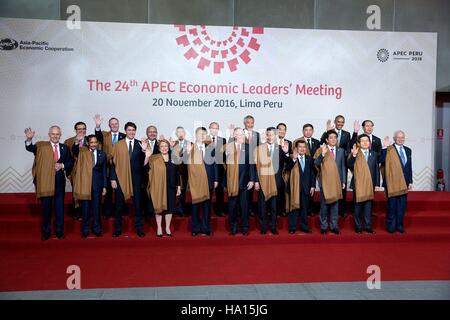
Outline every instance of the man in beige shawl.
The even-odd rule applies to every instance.
[[[145,155],[145,148],[143,151],[141,141],[135,139],[137,126],[132,122],[127,122],[124,127],[126,134],[126,138],[119,141],[114,145],[112,156],[112,162],[110,171],[111,183],[112,187],[116,192],[116,201],[115,220],[113,237],[119,237],[122,232],[122,212],[125,201],[132,199],[134,207],[134,214],[135,230],[138,237],[145,237],[142,206],[143,186],[143,176],[145,173],[144,167]]]
[[[412,189],[413,180],[412,165],[412,150],[404,145],[405,139],[405,133],[399,130],[394,133],[394,144],[389,145],[389,137],[385,137],[384,142],[384,148],[381,150],[385,160],[382,164],[383,185],[385,188],[385,193],[388,199],[388,203],[386,219],[386,228],[389,233],[393,233],[396,231],[400,233],[404,233],[404,217],[406,206],[408,191]]]
[[[194,144],[188,143],[186,150],[185,163],[187,163],[188,175],[188,188],[190,192],[192,200],[192,219],[191,224],[192,228],[191,232],[194,237],[201,233],[208,236],[212,234],[210,222],[210,194],[218,185],[218,171],[216,162],[213,153],[213,147],[205,143],[207,136],[207,129],[204,127],[200,127],[195,130],[196,140]]]
[[[275,127],[270,127],[266,129],[266,142],[256,147],[254,151],[254,158],[257,172],[255,184],[255,189],[258,193],[258,206],[259,220],[261,227],[261,234],[267,234],[266,210],[270,211],[271,219],[270,228],[273,235],[278,234],[277,221],[277,199],[278,191],[284,183],[282,172],[286,161],[289,160],[289,147],[287,143],[280,147],[276,142],[276,137],[277,131]]]
[[[379,192],[380,178],[380,168],[379,170],[380,155],[375,151],[369,150],[370,142],[369,136],[365,134],[360,134],[357,139],[357,143],[352,146],[351,153],[347,160],[348,167],[352,172],[353,174],[350,186],[353,190],[354,208],[355,208],[354,215],[355,232],[361,234],[363,230],[368,233],[374,234],[375,232],[372,227],[371,217],[372,213],[372,207],[374,196],[374,190]]]
[[[333,234],[341,234],[338,225],[338,202],[342,197],[342,191],[346,186],[346,174],[345,151],[341,148],[337,147],[337,134],[335,130],[328,130],[325,136],[325,141],[317,151],[314,156],[316,166],[319,172],[318,176],[319,184],[321,190],[320,223],[321,233],[326,235],[329,225]],[[328,223],[328,215],[330,212],[330,223]]]
[[[87,137],[87,145],[82,146],[78,143],[81,139],[76,139],[72,147],[72,154],[76,157],[75,166],[76,173],[73,177],[73,194],[75,199],[80,202],[82,210],[82,237],[87,238],[89,234],[90,212],[92,209],[93,223],[93,231],[96,237],[102,236],[102,230],[100,214],[101,199],[106,193],[107,182],[106,175],[106,168],[107,158],[106,153],[98,149],[98,140],[96,136],[92,134]]]
[[[287,185],[287,189],[289,196],[289,200],[287,205],[287,209],[289,213],[288,218],[289,223],[288,228],[290,234],[295,234],[297,229],[298,219],[300,215],[300,228],[302,232],[311,233],[308,221],[308,210],[311,204],[310,197],[314,195],[316,182],[316,178],[314,164],[314,160],[311,156],[307,155],[307,145],[306,141],[302,139],[298,139],[294,145],[292,157],[286,164],[286,169],[289,173],[289,179]]]
[[[225,185],[227,189],[230,232],[231,235],[235,235],[239,230],[244,235],[249,235],[249,211],[248,192],[253,188],[255,179],[255,166],[250,156],[251,155],[249,146],[245,141],[245,135],[242,128],[234,128],[233,133],[233,138],[229,143],[225,145],[226,165]],[[237,219],[238,215],[238,207],[240,208],[241,218],[240,229],[238,225]]]
[[[67,146],[60,143],[61,131],[58,126],[53,126],[48,129],[49,141],[39,141],[34,144],[32,140],[36,133],[30,128],[25,129],[26,140],[25,145],[27,151],[32,152],[35,156],[32,171],[33,179],[36,189],[37,198],[41,200],[42,206],[42,211],[41,240],[48,240],[51,235],[51,215],[53,201],[55,205],[56,221],[56,235],[58,239],[64,238],[64,201],[66,180],[65,173],[70,174],[73,164],[71,156]]]
[[[65,139],[64,143],[68,148],[74,161],[76,161],[76,156],[72,152],[72,147],[76,141],[80,146],[87,145],[87,137],[86,139],[87,125],[83,122],[78,120],[74,125],[75,136]],[[73,219],[77,220],[81,220],[81,208],[78,200],[74,197],[72,197],[72,202],[70,205],[70,212]],[[76,172],[75,166],[74,169],[70,176],[68,176],[73,191],[73,179]]]
[[[105,152],[108,158],[107,165],[107,192],[104,200],[103,213],[104,218],[108,219],[114,216],[117,201],[113,201],[113,194],[115,193],[111,186],[110,169],[113,147],[116,143],[126,137],[125,133],[119,131],[119,120],[114,117],[110,118],[108,122],[109,131],[102,131],[101,126],[103,121],[102,117],[98,113],[93,117],[95,125],[95,134],[99,142],[99,149]]]

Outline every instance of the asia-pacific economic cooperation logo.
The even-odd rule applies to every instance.
[[[177,45],[187,48],[183,56],[188,60],[193,60],[196,64],[197,68],[204,71],[210,69],[215,74],[219,74],[226,71],[232,72],[236,71],[241,63],[248,64],[251,60],[250,55],[254,52],[259,51],[260,47],[257,37],[264,33],[263,27],[254,27],[250,28],[242,27],[232,27],[229,33],[225,35],[213,35],[214,32],[223,32],[224,28],[200,26],[174,25],[182,34],[176,38]]]
[[[380,62],[386,62],[389,58],[389,51],[387,49],[383,48],[381,49],[379,49],[377,53],[377,57]]]

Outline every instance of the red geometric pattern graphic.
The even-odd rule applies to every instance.
[[[219,74],[225,71],[233,72],[236,71],[241,63],[248,64],[251,60],[251,56],[252,52],[258,52],[261,46],[258,42],[257,36],[264,34],[264,28],[260,27],[254,27],[250,28],[233,26],[229,36],[220,39],[216,39],[208,33],[207,27],[204,25],[198,26],[174,25],[182,34],[176,38],[176,44],[187,49],[184,54],[185,59],[195,61],[197,68],[204,71],[210,69],[215,74]]]

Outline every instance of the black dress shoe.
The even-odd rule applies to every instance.
[[[197,236],[199,233],[200,232],[192,232],[192,236]]]
[[[289,234],[295,234],[295,230],[289,230]]]
[[[114,232],[112,236],[115,237],[119,237],[121,234],[122,233],[117,231],[115,232]]]
[[[45,241],[50,239],[50,234],[45,234],[41,235],[41,240]]]
[[[245,236],[248,236],[249,235],[249,231],[244,231],[241,233]]]
[[[404,229],[396,229],[396,231],[402,234],[405,232]]]
[[[354,231],[356,232],[354,233],[361,234],[362,234],[362,230],[358,229]]]
[[[88,232],[83,232],[82,234],[82,238],[87,238],[89,234]]]
[[[260,234],[264,235],[268,232],[266,230],[262,230],[261,229]]]
[[[375,234],[376,232],[372,229],[365,229],[365,232],[371,234]]]
[[[144,231],[140,230],[138,231],[137,232],[137,236],[142,238],[142,237],[146,236],[145,235]]]
[[[211,236],[212,234],[212,232],[210,231],[206,232],[203,234],[206,236]]]
[[[279,234],[277,229],[271,229],[271,233],[274,235],[278,235]]]
[[[65,237],[64,233],[57,233],[56,236],[59,240],[61,240],[65,238]]]
[[[388,234],[389,233],[392,234],[396,231],[392,230],[387,229]]]
[[[173,236],[172,233],[169,232],[168,234],[166,231],[165,235],[168,237],[172,237]]]
[[[94,235],[97,237],[102,237],[102,235],[103,235],[101,231],[99,232],[94,232]]]
[[[309,227],[308,229],[302,229],[301,231],[305,233],[312,233],[312,231]]]
[[[161,238],[162,236],[163,238],[163,234],[161,233],[162,234],[157,234],[157,237]]]
[[[323,235],[327,234],[327,230],[323,229],[321,229],[321,234]]]
[[[331,232],[337,235],[341,234],[340,233],[340,230],[338,229],[332,229]]]

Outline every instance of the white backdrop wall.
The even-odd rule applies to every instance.
[[[315,137],[319,138],[325,128],[325,122],[338,114],[346,115],[346,130],[353,131],[354,120],[372,119],[375,124],[374,134],[382,138],[398,129],[406,131],[406,144],[412,148],[415,190],[431,190],[433,186],[434,159],[433,140],[434,134],[433,113],[436,72],[436,33],[382,32],[314,30],[232,27],[186,26],[83,22],[80,29],[67,29],[65,21],[16,19],[0,19],[0,91],[1,111],[0,146],[3,151],[0,161],[0,192],[33,192],[30,172],[33,156],[24,149],[24,128],[30,126],[36,131],[37,140],[46,138],[49,125],[58,124],[63,128],[63,138],[73,136],[73,123],[81,120],[87,123],[89,132],[94,132],[93,114],[100,113],[104,119],[103,129],[107,128],[107,120],[112,116],[118,117],[122,125],[129,120],[138,125],[138,137],[144,137],[147,125],[154,124],[165,137],[173,136],[175,127],[182,124],[190,134],[199,125],[207,126],[212,121],[219,121],[224,136],[229,123],[240,127],[244,115],[251,114],[256,118],[256,128],[261,131],[282,121],[288,125],[288,139],[300,137],[302,124],[309,122],[316,127]],[[196,85],[203,85],[208,92],[188,92]],[[173,101],[192,104],[188,106],[175,106]]]

